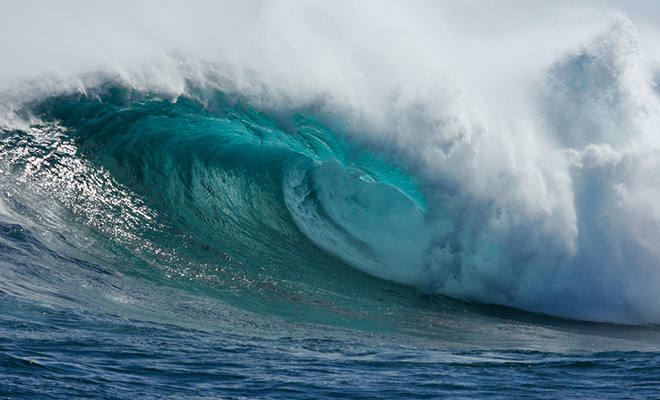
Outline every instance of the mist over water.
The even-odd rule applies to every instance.
[[[547,2],[541,5],[515,1],[484,4],[476,2],[344,2],[276,3],[248,2],[151,3],[7,3],[0,19],[0,51],[4,56],[0,74],[2,124],[6,127],[24,126],[39,119],[22,111],[50,96],[90,92],[111,77],[123,85],[174,100],[181,96],[209,106],[213,91],[235,94],[278,122],[304,110],[353,146],[373,153],[405,174],[378,177],[364,162],[359,172],[327,156],[283,168],[284,202],[298,229],[315,245],[357,269],[378,277],[462,300],[503,305],[561,317],[622,323],[660,323],[660,118],[658,24],[650,15],[660,15],[652,3]],[[313,192],[317,203],[305,202]]]

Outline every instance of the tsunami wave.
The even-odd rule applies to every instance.
[[[590,40],[556,57],[520,98],[507,105],[491,103],[491,95],[475,96],[469,84],[443,77],[439,86],[423,89],[413,80],[388,86],[374,98],[277,79],[252,70],[175,55],[162,55],[123,71],[41,77],[2,94],[0,156],[3,230],[32,237],[35,247],[6,253],[2,262],[28,266],[28,253],[44,254],[59,263],[66,253],[75,264],[102,275],[126,275],[215,297],[248,310],[281,316],[275,298],[302,308],[324,309],[309,321],[355,312],[363,317],[378,307],[384,293],[391,293],[390,308],[412,293],[445,296],[466,302],[501,305],[554,316],[621,323],[660,323],[660,110],[659,71],[643,63],[634,26],[619,19]],[[71,279],[52,266],[45,277],[36,272],[27,280],[18,269],[1,288],[8,293],[51,292],[59,280]],[[102,290],[112,302],[124,296],[108,286]]]

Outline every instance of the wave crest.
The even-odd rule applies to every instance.
[[[309,242],[360,270],[391,281],[466,300],[507,305],[564,317],[622,322],[656,322],[660,320],[660,250],[660,210],[656,204],[660,167],[659,100],[647,74],[637,63],[639,51],[632,26],[621,21],[582,49],[568,53],[546,69],[545,77],[537,82],[529,104],[513,107],[476,101],[469,91],[451,90],[452,84],[432,89],[400,85],[373,104],[353,103],[342,94],[290,87],[250,72],[237,73],[227,66],[169,59],[153,69],[165,68],[170,79],[153,80],[149,68],[132,76],[112,77],[102,74],[77,78],[76,84],[33,84],[24,98],[17,92],[5,97],[4,126],[18,128],[44,121],[66,128],[74,139],[77,157],[87,159],[145,198],[183,231],[221,253],[242,253],[257,261],[262,256],[309,260]]]

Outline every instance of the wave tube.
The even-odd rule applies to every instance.
[[[659,30],[632,5],[626,15],[612,6],[594,14],[594,4],[526,6],[508,2],[486,7],[396,3],[389,9],[372,4],[336,3],[300,6],[253,3],[243,6],[219,5],[203,12],[196,6],[187,10],[163,9],[172,22],[200,17],[198,34],[182,32],[173,27],[167,36],[176,46],[147,32],[165,31],[159,22],[149,22],[139,13],[126,31],[129,45],[125,51],[107,36],[117,17],[110,11],[88,35],[73,35],[77,28],[62,15],[64,45],[43,56],[66,76],[44,76],[2,94],[2,122],[7,130],[30,126],[45,119],[55,124],[66,118],[42,111],[68,95],[87,96],[100,87],[99,108],[76,105],[68,117],[66,129],[77,130],[77,155],[93,158],[122,182],[172,211],[177,222],[222,213],[219,224],[199,235],[211,237],[217,226],[228,226],[227,246],[249,250],[264,226],[274,227],[267,232],[291,239],[277,241],[295,247],[300,234],[323,251],[376,277],[464,300],[504,305],[571,318],[632,323],[660,322],[660,211],[657,204],[660,168],[658,68],[652,40]],[[73,42],[101,43],[108,39],[107,54],[90,56],[68,49]],[[189,209],[188,196],[171,197],[172,182],[184,182],[184,192],[204,201]],[[319,135],[306,136],[295,118],[312,116]],[[110,111],[103,90],[119,86],[121,100]],[[349,155],[362,150],[380,161],[374,167]],[[251,215],[251,198],[271,211]],[[26,57],[7,64],[14,79]],[[251,223],[231,223],[235,214],[255,216]],[[170,104],[180,105],[178,122],[171,124]],[[231,108],[242,122],[226,121],[225,108]],[[215,132],[224,130],[233,134],[219,139]],[[109,127],[122,128],[108,136]]]

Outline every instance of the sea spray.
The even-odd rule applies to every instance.
[[[545,40],[556,54],[516,65],[508,52],[488,52],[492,65],[467,65],[465,58],[477,39],[461,31],[436,27],[426,20],[403,41],[366,43],[367,36],[348,45],[344,57],[336,58],[335,37],[302,63],[305,36],[292,39],[287,28],[267,23],[289,7],[269,9],[258,18],[276,34],[291,39],[256,52],[250,64],[235,63],[247,54],[230,52],[222,63],[212,62],[182,54],[154,54],[95,73],[44,76],[3,94],[2,120],[6,131],[36,132],[43,123],[67,134],[76,154],[163,210],[187,233],[225,254],[260,248],[269,241],[256,233],[266,227],[294,248],[302,236],[328,254],[374,276],[434,293],[475,302],[505,305],[548,314],[581,319],[642,323],[658,321],[657,217],[655,195],[658,112],[657,73],[645,64],[633,24],[611,12],[613,22],[592,21],[570,35]],[[395,15],[385,11],[373,29],[385,31],[382,21],[398,25],[418,16],[414,7]],[[358,54],[381,54],[378,69]],[[432,63],[423,62],[415,49],[428,49]],[[379,163],[372,167],[359,154],[367,154]],[[456,37],[465,38],[463,49],[451,44]],[[318,8],[302,8],[302,14],[317,15]],[[227,229],[220,243],[214,233]],[[277,66],[268,72],[258,64]],[[349,30],[363,32],[351,21]]]
[[[660,3],[634,0],[520,2],[423,1],[207,2],[117,1],[110,3],[23,1],[0,5],[0,289],[0,397],[7,398],[323,398],[656,398],[659,390],[658,245],[658,127]]]

